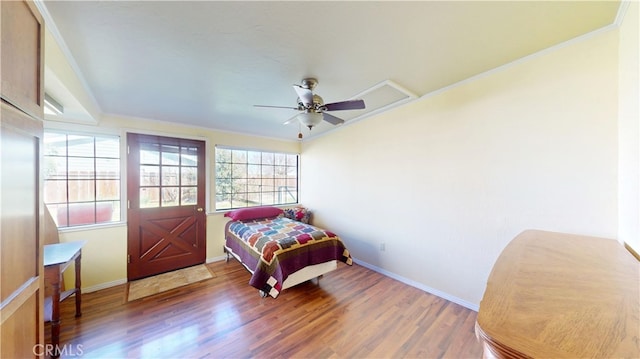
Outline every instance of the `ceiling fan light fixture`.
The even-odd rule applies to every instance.
[[[323,114],[318,112],[304,112],[297,115],[298,120],[304,125],[308,127],[310,129],[314,126],[318,125],[323,119]]]

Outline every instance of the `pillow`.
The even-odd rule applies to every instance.
[[[295,208],[290,208],[284,209],[283,215],[288,218],[304,223],[308,224],[310,220],[311,212],[307,208],[301,207],[293,207]]]
[[[275,217],[283,213],[282,209],[274,207],[268,206],[264,206],[262,207],[251,207],[238,209],[225,213],[224,217],[225,216],[237,221],[249,220],[263,218]]]

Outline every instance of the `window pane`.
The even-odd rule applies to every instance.
[[[232,153],[232,162],[237,163],[247,163],[247,151],[239,150],[233,150]]]
[[[257,193],[261,192],[261,185],[258,181],[258,183],[248,183],[247,186],[247,192],[250,193]]]
[[[231,178],[231,169],[232,167],[230,163],[216,163],[216,177],[217,179],[224,178]]]
[[[96,180],[96,200],[100,201],[109,200],[118,200],[120,197],[120,180]]]
[[[186,166],[197,166],[198,162],[197,152],[197,148],[195,147],[182,147],[181,150],[181,165]]]
[[[68,207],[68,225],[78,225],[91,224],[96,223],[95,202],[91,202],[89,203],[70,203]]]
[[[261,162],[261,152],[252,151],[248,151],[248,161],[246,162],[253,164],[260,164]]]
[[[289,166],[297,166],[297,156],[295,155],[288,154],[287,157],[287,163],[285,163]]]
[[[159,195],[160,191],[158,187],[151,187],[147,188],[140,188],[140,192],[139,203],[140,208],[155,208],[159,207]]]
[[[257,206],[261,205],[261,193],[257,192],[259,193],[248,193],[247,195],[247,199],[248,205],[253,206]]]
[[[66,134],[50,133],[46,133],[43,139],[44,149],[44,156],[66,156]]]
[[[247,178],[247,165],[245,164],[232,164],[232,177],[235,178]]]
[[[262,164],[265,165],[273,165],[275,162],[274,157],[275,159],[275,154],[273,153],[262,153]]]
[[[67,177],[66,157],[51,157],[45,156],[44,161],[43,174],[45,179],[66,179]]]
[[[276,178],[274,181],[276,189],[277,190],[279,191],[286,188],[287,186],[287,180],[283,178]]]
[[[274,179],[269,179],[263,178],[261,182],[262,186],[262,191],[273,191],[275,190],[274,185],[275,187],[275,183]]]
[[[162,164],[165,165],[179,165],[179,147],[177,146],[162,145]]]
[[[119,159],[113,159],[97,158],[95,159],[97,173],[96,174],[96,178],[107,179],[120,179],[120,163]]]
[[[231,208],[231,196],[228,192],[227,194],[216,194],[216,208]]]
[[[96,202],[96,217],[95,219],[96,223],[101,223],[108,222],[112,221],[113,215],[113,202]]]
[[[68,173],[69,179],[94,179],[94,158],[90,158],[68,157]]]
[[[195,187],[182,187],[181,190],[181,204],[184,205],[193,205],[197,204],[197,188]]]
[[[258,165],[248,165],[247,168],[247,172],[248,178],[261,178],[261,170],[262,166]]]
[[[231,179],[220,179],[216,180],[216,195],[220,194],[231,193],[232,191],[232,183]]]
[[[227,163],[231,162],[231,151],[230,149],[226,149],[216,148],[215,152],[216,154],[216,160],[217,164],[222,162]]]
[[[283,166],[275,166],[274,169],[275,173],[275,177],[282,177],[286,176],[287,172],[287,167]]]
[[[275,154],[275,164],[278,165],[282,166],[286,164],[286,155],[284,154],[279,153]]]
[[[63,180],[64,181],[51,180],[53,181],[45,181],[44,186],[44,203],[63,203],[67,201],[67,182]]]
[[[95,201],[95,181],[91,180],[68,180],[69,196],[69,202],[76,202]]]
[[[291,188],[287,188],[282,191],[278,192],[278,203],[296,203],[297,201],[297,192],[289,190]]]
[[[276,204],[274,198],[274,193],[272,192],[263,192],[261,202],[262,200],[262,205],[271,205]]]
[[[262,169],[262,177],[271,178],[273,178],[274,174],[274,167],[270,165],[266,166],[263,166]]]
[[[179,167],[173,167],[163,166],[162,169],[162,184],[163,186],[170,185],[179,185],[179,179],[178,177]]]
[[[246,195],[241,195],[243,196],[232,196],[231,203],[232,208],[236,208],[247,207],[248,205],[246,199]]]
[[[162,207],[177,206],[179,205],[179,198],[178,196],[179,192],[179,188],[177,187],[163,187],[161,192],[162,194]]]
[[[90,136],[67,135],[68,149],[68,156],[94,157],[94,137]]]
[[[159,166],[140,166],[140,186],[156,186],[160,184],[159,178]]]
[[[181,167],[181,184],[184,186],[188,186],[197,185],[197,167]]]
[[[120,203],[122,203],[118,200],[119,201],[113,201],[111,202],[113,207],[112,214],[112,221],[116,222],[121,220],[121,215],[120,217],[121,212]]]
[[[237,179],[233,181],[232,185],[232,189],[231,193],[236,194],[242,194],[246,192],[247,192],[247,180],[245,179]]]
[[[141,144],[140,155],[140,164],[160,164],[160,154],[158,146],[155,144]]]
[[[120,147],[118,138],[108,137],[96,137],[95,144],[96,153],[96,157],[115,158],[119,158]]]

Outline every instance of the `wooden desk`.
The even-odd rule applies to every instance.
[[[476,333],[484,348],[484,357],[513,358],[640,358],[640,263],[616,240],[539,231],[525,231],[508,244],[494,265],[479,310],[476,326]]]
[[[80,240],[79,242],[72,242],[44,245],[44,252],[45,282],[50,285],[53,291],[52,297],[45,299],[45,307],[51,306],[51,332],[52,343],[55,351],[59,354],[60,314],[59,303],[75,293],[76,317],[81,316],[81,249],[85,242]],[[71,263],[75,263],[75,288],[60,293],[60,284],[62,275]],[[49,316],[45,312],[45,319]]]

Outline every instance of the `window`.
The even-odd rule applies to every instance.
[[[291,204],[298,203],[298,155],[250,150],[216,147],[215,153],[216,195],[216,210],[266,205]]]
[[[44,132],[44,201],[58,227],[67,227],[120,221],[120,139],[116,136],[105,136],[79,135],[50,132]]]
[[[140,192],[139,203],[140,208],[149,208],[197,205],[198,175],[198,147],[191,145],[172,145],[156,143],[149,143],[141,142],[140,147],[140,184],[139,188]]]

